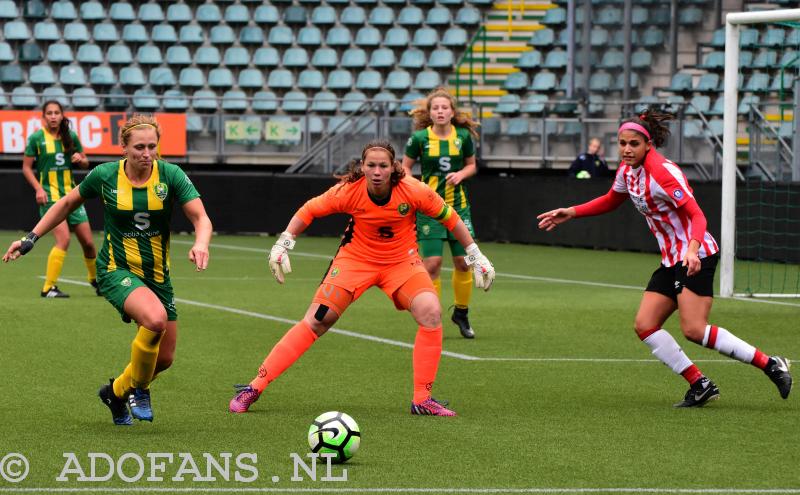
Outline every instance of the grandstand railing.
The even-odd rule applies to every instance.
[[[481,52],[485,54],[487,41],[487,31],[484,22],[470,40],[465,51],[455,65],[455,93],[461,101],[473,101],[474,91],[474,87],[475,65],[474,61],[475,57],[475,52],[474,48],[477,43],[481,43]],[[462,96],[461,89],[461,68],[465,66],[469,68],[467,83],[467,94]],[[482,78],[486,78],[486,56],[482,56],[481,61],[479,74]]]

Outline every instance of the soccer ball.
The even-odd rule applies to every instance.
[[[318,416],[309,428],[308,437],[309,444],[313,453],[326,454],[333,454],[337,456],[331,460],[335,463],[341,463],[351,458],[359,448],[361,437],[359,427],[353,418],[347,414],[336,411],[329,411]]]

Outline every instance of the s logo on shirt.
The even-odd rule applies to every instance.
[[[137,212],[134,216],[135,224],[136,228],[143,231],[149,228],[151,224],[150,219],[149,220],[150,214],[147,212]]]
[[[673,195],[677,200],[681,200],[683,197],[684,196],[682,190],[678,189],[677,189],[673,191]]]

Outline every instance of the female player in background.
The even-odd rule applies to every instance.
[[[686,178],[678,166],[658,153],[656,149],[664,144],[670,133],[666,123],[674,116],[649,109],[639,116],[625,120],[618,130],[619,155],[622,159],[613,184],[607,194],[580,205],[552,210],[538,216],[540,228],[548,231],[573,218],[603,214],[617,208],[628,198],[645,218],[661,249],[662,263],[652,276],[645,290],[634,324],[636,333],[658,359],[689,382],[690,388],[676,407],[698,407],[719,397],[718,387],[700,372],[669,333],[661,326],[674,311],[679,311],[681,328],[686,339],[763,370],[777,387],[782,398],[787,399],[793,385],[788,360],[778,356],[770,357],[725,329],[709,323],[709,315],[713,301],[713,280],[719,256],[717,242],[707,230],[706,218],[696,201]]]

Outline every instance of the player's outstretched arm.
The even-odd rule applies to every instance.
[[[576,216],[575,209],[573,206],[568,208],[559,208],[541,214],[536,217],[539,221],[538,228],[548,231],[552,230],[557,226],[570,220]]]
[[[40,220],[27,236],[20,240],[12,243],[3,257],[4,262],[12,261],[25,254],[31,250],[38,239],[46,234],[66,219],[69,214],[83,204],[84,199],[79,192],[79,188],[75,188],[54,204]]]
[[[209,260],[209,246],[212,234],[213,228],[210,220],[206,213],[204,206],[200,198],[196,198],[186,203],[182,207],[185,215],[190,220],[194,227],[195,231],[195,242],[188,254],[188,258],[196,267],[196,271],[206,270]]]
[[[285,273],[291,273],[291,265],[288,253],[294,247],[296,237],[306,229],[308,225],[295,214],[284,231],[270,250],[269,261],[270,270],[278,283],[283,284],[285,280]]]
[[[453,235],[466,250],[465,263],[473,268],[475,284],[476,288],[481,288],[485,291],[489,290],[495,277],[495,270],[491,262],[481,252],[463,221],[459,219],[452,231]]]

